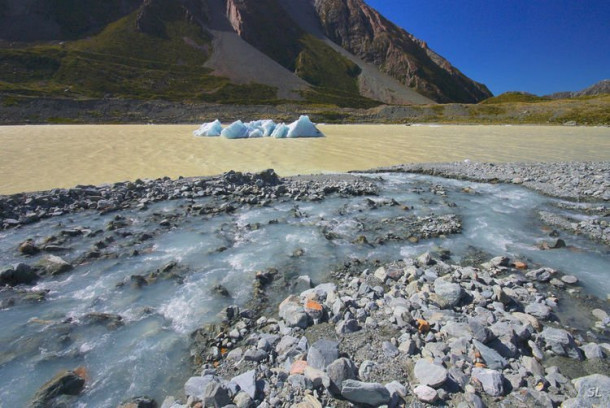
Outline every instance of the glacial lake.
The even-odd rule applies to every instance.
[[[465,160],[499,162],[558,161],[577,160],[597,161],[610,160],[610,127],[520,126],[380,125],[319,125],[325,138],[309,139],[263,139],[229,140],[222,138],[197,138],[191,134],[200,124],[187,125],[37,125],[0,127],[0,194],[74,186],[78,184],[97,184],[146,178],[215,175],[229,170],[256,171],[272,168],[281,176],[361,170],[410,162],[444,162]]]

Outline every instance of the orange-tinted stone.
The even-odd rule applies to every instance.
[[[304,360],[296,360],[292,365],[290,370],[290,374],[303,374],[305,369],[308,365],[308,363]]]

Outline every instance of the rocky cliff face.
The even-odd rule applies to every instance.
[[[389,21],[361,0],[315,0],[314,4],[325,34],[332,40],[347,50],[366,61],[374,64],[384,71],[408,86],[429,97],[440,102],[477,102],[491,96],[491,92],[483,85],[469,79],[446,60],[427,47],[426,43],[418,39]]]

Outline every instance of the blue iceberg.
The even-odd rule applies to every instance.
[[[288,134],[289,128],[283,123],[281,123],[276,125],[271,135],[271,137],[278,138],[286,138],[287,134]]]
[[[323,136],[323,135],[310,120],[308,116],[302,115],[298,120],[292,123],[288,127],[288,132],[286,137],[290,138],[307,137],[319,137]]]
[[[199,137],[220,136],[223,129],[220,121],[217,118],[215,121],[202,124],[200,128],[194,131],[193,130],[193,135]]]
[[[228,139],[232,139],[247,138],[249,134],[249,128],[240,120],[236,120],[238,121],[234,122],[226,128],[222,130],[221,135],[222,136]]]

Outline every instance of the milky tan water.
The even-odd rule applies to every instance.
[[[74,186],[78,184],[96,184],[144,178],[211,175],[230,170],[254,171],[272,168],[281,175],[288,175],[355,170],[413,162],[442,162],[463,160],[500,162],[523,161],[610,160],[610,127],[491,126],[319,125],[320,129],[327,137],[314,139],[257,139],[229,140],[222,138],[196,138],[191,133],[198,125],[45,125],[39,126],[0,126],[0,194]]]

